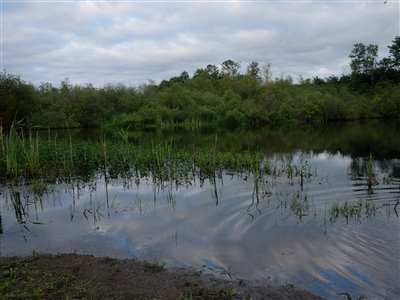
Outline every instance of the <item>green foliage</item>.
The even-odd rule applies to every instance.
[[[245,74],[240,74],[240,64],[230,59],[226,60],[221,65],[210,65],[196,70],[191,78],[185,70],[179,75],[163,81],[158,85],[151,81],[137,88],[121,85],[107,85],[102,88],[95,88],[89,84],[85,86],[72,86],[67,79],[61,82],[61,88],[55,88],[48,84],[43,84],[37,88],[21,80],[19,76],[4,72],[0,73],[0,124],[9,129],[14,118],[23,119],[26,127],[56,128],[75,127],[103,127],[109,130],[115,129],[156,128],[167,130],[180,128],[193,129],[206,128],[219,126],[229,128],[287,123],[310,123],[327,122],[333,120],[346,120],[376,118],[391,119],[400,117],[400,69],[399,65],[400,39],[398,35],[389,46],[390,55],[378,62],[378,46],[370,44],[356,43],[350,53],[351,74],[339,77],[331,76],[325,79],[315,76],[310,79],[300,78],[299,83],[294,83],[292,77],[282,77],[272,78],[269,63],[262,67],[256,62],[249,63]]]
[[[33,100],[33,95],[34,87],[21,80],[20,76],[11,74],[4,71],[0,72],[0,122],[6,127],[10,127],[14,118],[20,119],[29,118],[31,114],[34,105]]]
[[[396,36],[394,40],[392,45],[388,46],[390,54],[389,60],[392,68],[396,70],[400,70],[400,36]]]
[[[354,74],[369,74],[377,67],[378,46],[371,44],[367,46],[362,43],[355,43],[349,57],[352,59],[350,63],[351,69]]]

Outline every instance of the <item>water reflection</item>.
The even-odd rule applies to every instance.
[[[129,132],[129,141],[135,144],[146,145],[170,143],[178,148],[187,147],[208,148],[215,143],[215,137],[218,136],[218,149],[225,151],[262,151],[270,154],[283,153],[288,156],[300,150],[304,153],[319,153],[324,152],[334,155],[338,153],[354,158],[368,157],[372,152],[377,160],[400,158],[400,140],[397,136],[400,131],[400,122],[396,120],[384,122],[377,120],[363,121],[341,122],[322,125],[290,125],[286,126],[261,128],[248,130],[244,128],[235,130],[218,129],[214,130],[186,131],[133,131]],[[81,138],[100,140],[104,134],[99,130],[87,129],[85,130],[71,130],[73,140]],[[56,135],[60,137],[69,135],[67,130],[58,130]],[[47,138],[48,131],[40,131],[39,135]],[[120,139],[120,135],[116,135],[109,138]]]
[[[372,194],[367,190],[367,158],[353,159],[349,156],[326,152],[314,153],[298,151],[288,154],[274,154],[269,157],[271,174],[263,174],[259,171],[241,174],[226,172],[204,179],[194,178],[189,182],[155,182],[151,176],[143,178],[136,177],[113,180],[102,176],[91,182],[73,181],[49,186],[41,196],[33,194],[29,185],[4,187],[1,196],[1,255],[17,255],[28,254],[33,250],[40,252],[75,252],[118,257],[161,258],[171,265],[187,266],[219,273],[225,276],[295,283],[331,298],[342,292],[374,298],[394,298],[398,296],[400,232],[397,211],[400,195],[400,178],[395,176],[399,163],[398,159],[374,161],[373,169],[377,183]],[[337,203],[341,209],[345,203],[356,204],[359,200],[363,209],[355,216],[331,218],[332,206]]]

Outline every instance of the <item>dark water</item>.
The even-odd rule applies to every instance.
[[[275,283],[292,283],[307,288],[320,295],[333,299],[343,299],[341,292],[350,293],[353,297],[366,296],[370,299],[398,299],[400,292],[400,227],[398,214],[400,209],[400,144],[398,124],[370,122],[339,124],[319,128],[305,127],[278,129],[266,129],[255,132],[218,132],[218,147],[222,149],[264,150],[276,174],[257,180],[250,174],[238,174],[224,171],[222,177],[201,182],[197,179],[184,185],[176,186],[173,182],[155,186],[151,178],[138,180],[134,178],[106,181],[101,177],[90,183],[75,182],[51,185],[42,197],[31,194],[29,185],[12,186],[7,182],[1,187],[0,202],[1,211],[0,250],[3,256],[30,254],[34,250],[38,252],[74,252],[116,257],[161,258],[170,266],[188,266],[227,277],[253,279]],[[191,144],[196,147],[208,147],[215,138],[215,133],[180,133],[173,135],[151,132],[131,134],[132,143],[149,143],[163,139],[172,140],[178,146]],[[346,204],[361,208],[358,214],[333,216],[331,212],[335,203],[342,207]],[[367,167],[370,152],[373,156],[374,185],[368,188]],[[295,168],[306,170],[307,176],[302,177],[294,172],[290,179],[284,171],[289,164]],[[15,196],[22,202],[23,213],[15,207]],[[295,209],[300,202],[301,211]]]

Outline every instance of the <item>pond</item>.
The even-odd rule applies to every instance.
[[[149,144],[156,142],[173,141],[174,147],[215,148],[225,151],[261,151],[263,164],[268,164],[268,172],[224,169],[205,178],[196,174],[184,180],[154,180],[151,173],[140,176],[119,176],[112,178],[100,172],[89,180],[72,179],[46,183],[45,191],[35,192],[30,182],[3,181],[0,191],[0,254],[4,256],[29,255],[32,251],[49,253],[72,252],[120,258],[161,259],[169,266],[189,267],[227,277],[265,281],[269,283],[292,283],[331,299],[344,299],[342,293],[349,293],[355,298],[366,295],[369,299],[397,299],[400,293],[400,231],[399,227],[400,197],[400,144],[398,123],[376,122],[330,124],[319,128],[308,127],[261,129],[256,131],[190,132],[170,134],[151,132],[131,132],[130,141],[134,144]]]

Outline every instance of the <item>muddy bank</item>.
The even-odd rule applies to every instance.
[[[124,260],[72,254],[42,255],[34,255],[28,257],[0,258],[0,298],[5,299],[109,299],[323,299],[319,297],[292,285],[276,286],[252,282],[225,280],[190,269],[164,268],[161,262],[156,261],[142,262],[131,259]]]

